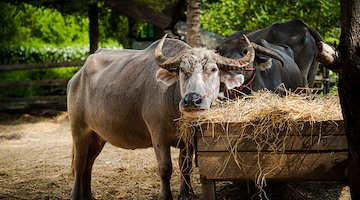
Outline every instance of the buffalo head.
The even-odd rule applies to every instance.
[[[156,75],[157,80],[162,82],[169,86],[179,80],[181,95],[182,99],[179,104],[180,111],[185,114],[191,116],[196,116],[201,114],[205,110],[210,108],[212,102],[218,97],[220,82],[223,82],[228,89],[238,87],[244,83],[244,77],[241,73],[233,73],[242,70],[252,64],[255,55],[255,51],[250,42],[244,35],[244,37],[247,44],[247,52],[241,59],[232,59],[221,56],[213,51],[202,48],[190,48],[180,55],[173,57],[165,57],[162,52],[162,47],[166,38],[166,34],[161,40],[155,50],[154,55],[156,63],[162,69],[159,69]]]
[[[247,52],[247,42],[243,39],[231,39],[233,40],[228,40],[226,41],[218,47],[216,49],[217,53],[225,57],[236,59],[239,59],[245,56]],[[260,53],[267,56],[264,57],[257,54],[254,61],[254,67],[258,68],[260,71],[264,71],[267,69],[271,68],[272,62],[271,58],[273,58],[281,62],[282,66],[284,66],[284,62],[281,56],[275,52],[258,44],[254,43],[251,43],[257,53]]]

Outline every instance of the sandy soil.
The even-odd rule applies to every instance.
[[[66,112],[58,113],[46,112],[35,115],[25,114],[12,114],[0,113],[0,199],[68,199],[71,191],[72,181],[70,170],[72,142],[70,130]],[[95,162],[93,169],[93,178],[92,185],[94,196],[99,199],[156,199],[159,187],[159,180],[155,156],[152,148],[139,150],[124,150],[107,144]],[[349,189],[342,183],[294,183],[290,184],[278,183],[271,183],[266,189],[269,199],[284,199],[339,200],[349,200]],[[251,187],[253,183],[218,182],[217,187],[217,199],[250,199],[256,192],[256,188]],[[171,185],[175,199],[178,194],[179,169],[177,165],[178,149],[172,149],[172,154],[174,169]],[[192,175],[192,183],[196,195],[194,199],[201,199],[201,187],[196,167]]]

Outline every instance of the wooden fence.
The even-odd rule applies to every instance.
[[[6,97],[0,98],[0,110],[27,109],[49,109],[49,108],[62,110],[66,110],[66,93],[59,95],[53,95],[30,97]],[[6,71],[21,70],[44,69],[67,67],[80,66],[84,65],[84,61],[78,60],[79,61],[62,62],[44,63],[22,64],[4,65],[0,65],[0,73]],[[0,82],[0,88],[30,87],[33,86],[65,86],[70,79],[51,79],[49,80],[34,80],[20,81]],[[329,90],[330,83],[334,84],[336,80],[328,75],[328,71],[323,70],[322,75],[316,75],[315,82],[317,86],[313,91],[323,91],[325,95]]]
[[[322,91],[324,95],[325,94],[329,93],[330,90],[332,86],[336,84],[337,81],[336,78],[329,75],[329,70],[326,68],[320,65],[320,68],[321,74],[316,74],[314,82],[315,84],[313,89],[318,91]]]
[[[4,97],[0,98],[0,109],[4,110],[25,109],[45,109],[49,108],[62,110],[66,109],[66,93],[59,95],[53,95],[30,97]],[[6,71],[21,70],[44,69],[56,68],[67,67],[82,66],[84,63],[84,61],[78,60],[77,61],[63,62],[44,63],[22,64],[4,65],[0,65],[0,73]],[[0,82],[0,88],[30,87],[33,86],[65,86],[69,80],[69,78],[64,79],[37,80],[16,81],[12,81]]]

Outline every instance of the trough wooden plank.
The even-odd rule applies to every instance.
[[[234,160],[234,156],[228,152],[197,152],[197,164],[198,162],[200,176],[206,179],[221,180],[247,179],[254,180],[259,174],[259,162],[264,170],[262,175],[266,174],[265,179],[293,181],[303,180],[312,181],[344,181],[346,178],[346,164],[347,152],[319,153],[268,153],[246,152],[239,153],[236,155],[241,164],[241,169]]]
[[[278,143],[277,146],[264,144],[262,145],[261,150],[263,152],[269,152],[281,150],[282,151],[296,151],[300,152],[315,151],[347,151],[347,140],[346,135],[342,134],[324,135],[317,135],[313,135],[295,136],[291,135],[286,137],[285,143]],[[218,136],[206,136],[200,137],[196,139],[198,152],[205,151],[226,151],[224,152],[233,151],[244,152],[248,151],[253,152],[257,152],[258,148],[256,142],[252,140],[243,138],[242,139],[238,136],[230,135],[232,136],[220,135]],[[285,144],[284,148],[281,144]]]
[[[345,134],[345,131],[343,127],[343,120],[338,120],[334,121],[318,121],[314,123],[308,121],[303,123],[300,127],[293,127],[293,128],[289,135],[293,135],[297,136],[301,134],[302,135],[312,135],[317,134],[325,135],[337,133],[341,134]],[[254,127],[258,124],[254,121],[253,125],[248,125],[244,126],[244,123],[238,122],[232,122],[230,123],[215,123],[203,124],[197,133],[197,136],[204,136],[227,135],[238,135],[246,128],[245,132],[250,133],[254,130]]]

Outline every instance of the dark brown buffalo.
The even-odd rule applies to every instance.
[[[276,23],[268,27],[262,29],[248,30],[243,30],[236,33],[232,35],[224,40],[241,39],[244,34],[251,40],[249,41],[255,42],[260,39],[264,39],[268,42],[276,45],[280,45],[284,44],[289,46],[293,50],[294,54],[294,59],[300,70],[302,75],[303,83],[311,87],[313,86],[315,77],[319,63],[316,59],[321,51],[318,47],[318,43],[322,43],[322,39],[320,35],[303,21],[299,19],[294,19],[289,21],[281,23]]]
[[[283,94],[285,88],[289,91],[295,91],[300,87],[305,87],[298,65],[294,62],[294,54],[291,48],[286,45],[278,45],[272,44],[263,39],[259,39],[256,43],[253,43],[256,53],[256,55],[252,67],[241,72],[245,78],[244,84],[240,87],[225,93],[225,96],[233,98],[244,93],[249,94],[253,91],[257,91],[265,88],[276,93]],[[234,59],[240,59],[245,55],[247,48],[243,39],[233,39],[226,41],[217,48],[218,53],[223,56]],[[271,55],[261,49],[267,49],[267,52],[273,52]]]

